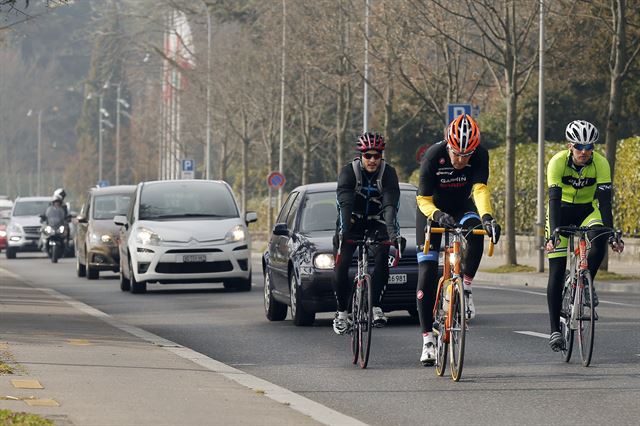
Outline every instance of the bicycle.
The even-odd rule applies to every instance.
[[[438,228],[432,228],[430,220],[425,229],[425,243],[423,251],[428,254],[429,242],[431,233],[445,234],[443,276],[439,279],[434,307],[434,318],[433,331],[436,338],[436,355],[435,370],[437,375],[441,377],[445,374],[447,350],[449,354],[449,361],[452,379],[456,382],[460,380],[463,368],[465,345],[465,336],[467,327],[466,320],[467,316],[461,268],[462,255],[465,236],[471,233],[475,235],[488,235],[484,229],[466,228],[459,224],[450,227]],[[493,256],[494,243],[491,239],[488,256]]]
[[[369,250],[377,246],[384,245],[391,246],[395,244],[391,241],[379,241],[375,239],[376,234],[372,237],[366,232],[363,239],[359,240],[346,240],[346,242],[357,245],[358,254],[357,273],[354,279],[354,287],[352,293],[351,307],[352,323],[351,334],[352,364],[358,363],[362,369],[367,368],[370,351],[372,329],[373,327],[373,291],[371,277],[368,271],[368,258]],[[400,250],[398,247],[393,265],[396,266],[401,256]],[[339,254],[342,245],[340,243]]]
[[[598,318],[595,307],[590,306],[594,296],[593,281],[588,266],[587,260],[592,241],[605,235],[613,234],[618,242],[620,240],[621,232],[612,228],[606,227],[593,228],[570,226],[561,226],[554,229],[554,235],[556,239],[561,235],[568,235],[568,245],[569,263],[562,294],[562,301],[560,317],[560,332],[564,340],[564,345],[561,351],[565,362],[569,362],[573,349],[574,335],[577,330],[581,357],[583,366],[589,366],[592,358],[595,328],[595,322]],[[588,236],[588,232],[597,230],[598,234],[592,240]],[[576,237],[578,241],[577,248],[575,244]]]

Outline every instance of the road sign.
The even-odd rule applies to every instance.
[[[469,104],[448,104],[448,118],[447,123],[449,123],[459,116],[463,114],[467,114],[472,115],[472,106]]]
[[[427,149],[432,145],[430,144],[423,144],[417,149],[416,154],[416,159],[417,163],[421,163],[425,153],[426,153]]]
[[[282,173],[273,171],[269,174],[267,178],[267,184],[273,189],[278,189],[285,185],[286,180],[284,175]]]
[[[108,180],[102,180],[98,181],[98,187],[102,188],[104,187],[108,187],[110,184]]]
[[[195,160],[191,159],[182,159],[181,162],[181,179],[193,179],[195,176]]]

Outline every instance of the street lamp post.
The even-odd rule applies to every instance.
[[[364,74],[363,113],[363,132],[368,132],[368,118],[369,114],[368,107],[369,64],[368,60],[369,42],[369,24],[370,4],[370,0],[365,0],[365,40],[364,63]]]
[[[37,177],[36,192],[38,196],[42,195],[40,191],[41,191],[41,151],[42,115],[42,110],[38,110],[38,119],[37,142]]]
[[[98,182],[102,182],[102,170],[103,170],[102,166],[103,162],[102,155],[102,144],[103,146],[102,137],[103,139],[102,132],[102,126],[103,120],[102,122],[103,104],[103,96],[101,92],[99,95],[99,112],[98,116],[99,120],[99,132],[98,153]]]
[[[206,135],[205,176],[207,180],[211,178],[210,167],[211,169],[211,131],[212,133],[211,124],[211,112],[210,108],[211,86],[211,45],[212,39],[211,16],[211,11],[209,5],[205,3],[207,11],[207,76],[206,99]]]

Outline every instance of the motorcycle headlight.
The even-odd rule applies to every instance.
[[[245,240],[246,236],[246,232],[243,226],[241,225],[237,225],[232,228],[232,229],[228,231],[225,237],[225,241],[228,242],[236,242]]]
[[[153,245],[157,246],[161,244],[161,239],[158,234],[149,229],[145,228],[138,228],[136,235],[136,243],[143,245]]]
[[[45,234],[49,235],[53,233],[53,229],[50,225],[46,225],[48,226],[45,226],[44,230]]]
[[[65,228],[64,225],[62,225],[58,227],[57,231],[59,234],[63,234],[65,232]]]
[[[103,234],[100,238],[103,243],[109,243],[113,242],[111,235],[105,234]]]
[[[334,256],[331,254],[322,253],[324,254],[319,254],[314,257],[314,266],[319,269],[333,269],[335,265]]]

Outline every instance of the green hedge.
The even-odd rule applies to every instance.
[[[614,225],[622,230],[625,235],[640,237],[640,137],[621,140],[618,144],[614,182]],[[517,234],[524,235],[533,235],[537,214],[537,144],[517,144],[516,149],[516,210],[515,217]],[[500,223],[504,224],[505,184],[505,146],[490,150],[490,174],[489,185],[491,190],[493,206],[496,218]],[[545,208],[546,210],[548,192],[546,186],[546,166],[551,157],[560,150],[565,149],[566,144],[547,142],[545,146]],[[417,186],[419,170],[416,169],[408,180]],[[600,144],[596,148],[598,152],[604,154],[604,145]]]

